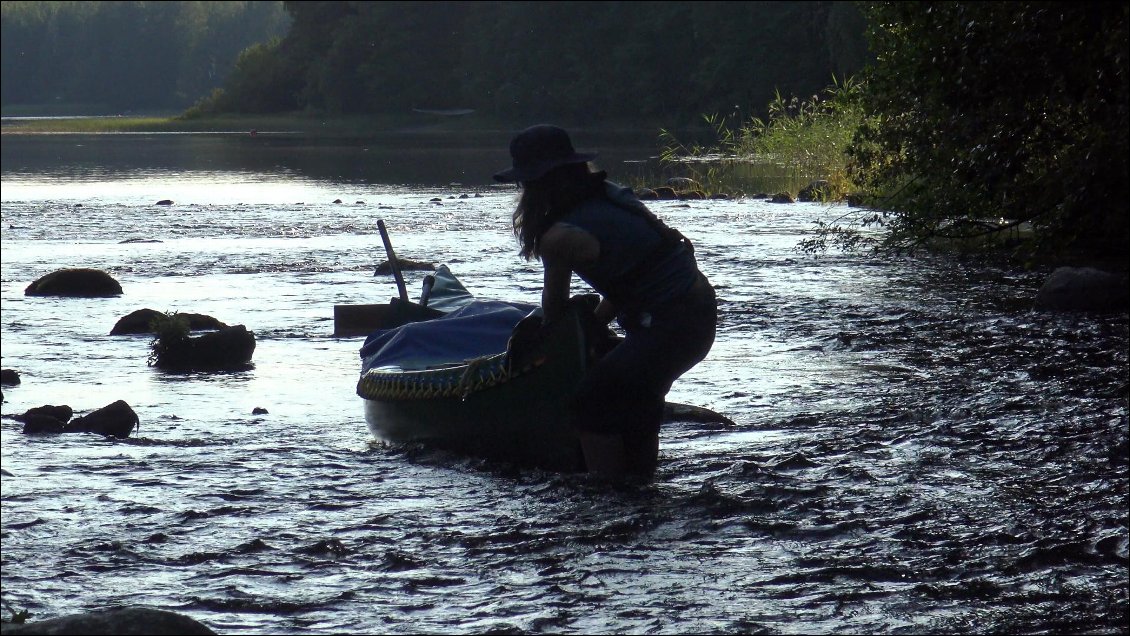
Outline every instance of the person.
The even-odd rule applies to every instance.
[[[494,175],[498,182],[517,182],[522,190],[511,219],[521,254],[527,260],[539,259],[543,264],[542,313],[547,325],[562,316],[569,305],[572,276],[574,272],[601,296],[593,315],[606,327],[616,317],[626,337],[588,369],[573,400],[570,418],[579,435],[588,471],[616,480],[631,476],[650,478],[658,467],[658,436],[666,397],[674,381],[706,357],[715,339],[717,312],[716,292],[698,267],[691,242],[658,219],[631,191],[608,180],[606,172],[591,168],[595,153],[577,153],[566,130],[553,125],[536,125],[516,134],[509,147],[513,166]]]

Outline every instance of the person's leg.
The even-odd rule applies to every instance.
[[[573,426],[578,431],[587,469],[592,473],[615,480],[621,480],[629,471],[629,454],[623,431],[637,428],[646,405],[640,398],[648,394],[640,373],[642,351],[640,339],[629,337],[589,369],[574,396],[572,412]]]
[[[617,400],[611,405],[627,425],[620,432],[602,433],[580,431],[579,435],[587,469],[592,473],[618,482],[628,476],[650,480],[655,474],[658,464],[659,433],[663,410],[663,398],[654,396],[650,397],[636,393],[630,400]]]
[[[654,475],[658,466],[659,434],[662,418],[664,401],[659,397],[640,402],[641,419],[634,428],[622,432],[627,474],[650,480]]]
[[[620,433],[604,434],[585,431],[581,430],[579,436],[586,466],[588,472],[613,481],[621,481],[628,472],[628,459],[623,438]]]
[[[706,311],[692,311],[657,321],[652,328],[629,331],[628,337],[589,369],[576,394],[573,407],[573,423],[579,433],[587,467],[592,472],[619,479],[628,474],[649,478],[654,475],[658,462],[658,434],[662,419],[665,396],[674,380],[705,357],[713,342],[715,318],[712,295]]]

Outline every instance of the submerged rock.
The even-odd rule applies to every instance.
[[[400,271],[436,271],[435,263],[410,260],[412,259],[396,258]],[[386,275],[392,273],[391,265],[389,261],[384,261],[375,270],[374,275]]]
[[[663,421],[669,422],[673,421],[707,423],[718,423],[730,425],[735,425],[731,419],[712,410],[696,406],[670,402],[665,402],[664,406]]]
[[[23,623],[3,623],[0,627],[0,635],[46,636],[76,634],[96,636],[110,635],[135,636],[149,635],[158,636],[172,635],[199,636],[215,635],[214,631],[192,618],[173,612],[140,607],[125,607],[65,616],[48,620]]]
[[[64,268],[46,275],[31,283],[25,290],[25,295],[36,296],[104,297],[123,294],[122,286],[111,276],[102,270],[83,268]]]

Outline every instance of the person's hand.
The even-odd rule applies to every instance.
[[[593,316],[601,300],[599,295],[594,293],[587,293],[585,294],[578,294],[571,297],[567,303],[567,307],[575,310],[579,315],[584,316],[586,315]]]
[[[546,331],[546,326],[540,313],[533,312],[519,321],[513,329],[507,344],[507,364],[512,370],[516,365],[520,369],[525,363],[526,357],[539,346],[544,339]]]
[[[590,361],[598,360],[614,348],[620,342],[620,337],[611,330],[607,323],[599,318],[596,313],[601,300],[598,294],[580,294],[572,297],[567,306],[576,311],[589,353]]]

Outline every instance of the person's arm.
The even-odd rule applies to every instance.
[[[541,302],[545,324],[551,323],[555,321],[563,314],[569,295],[572,271],[570,267],[566,266],[558,261],[546,261],[543,256],[544,270],[543,286]]]
[[[543,236],[540,243],[540,256],[543,263],[544,273],[542,296],[542,306],[545,322],[552,322],[561,316],[568,300],[572,273],[575,269],[595,262],[599,254],[599,241],[589,233],[576,227],[558,223],[552,226]]]
[[[614,305],[607,298],[602,297],[598,305],[594,311],[594,316],[600,321],[605,324],[609,323],[615,318],[617,311]]]

